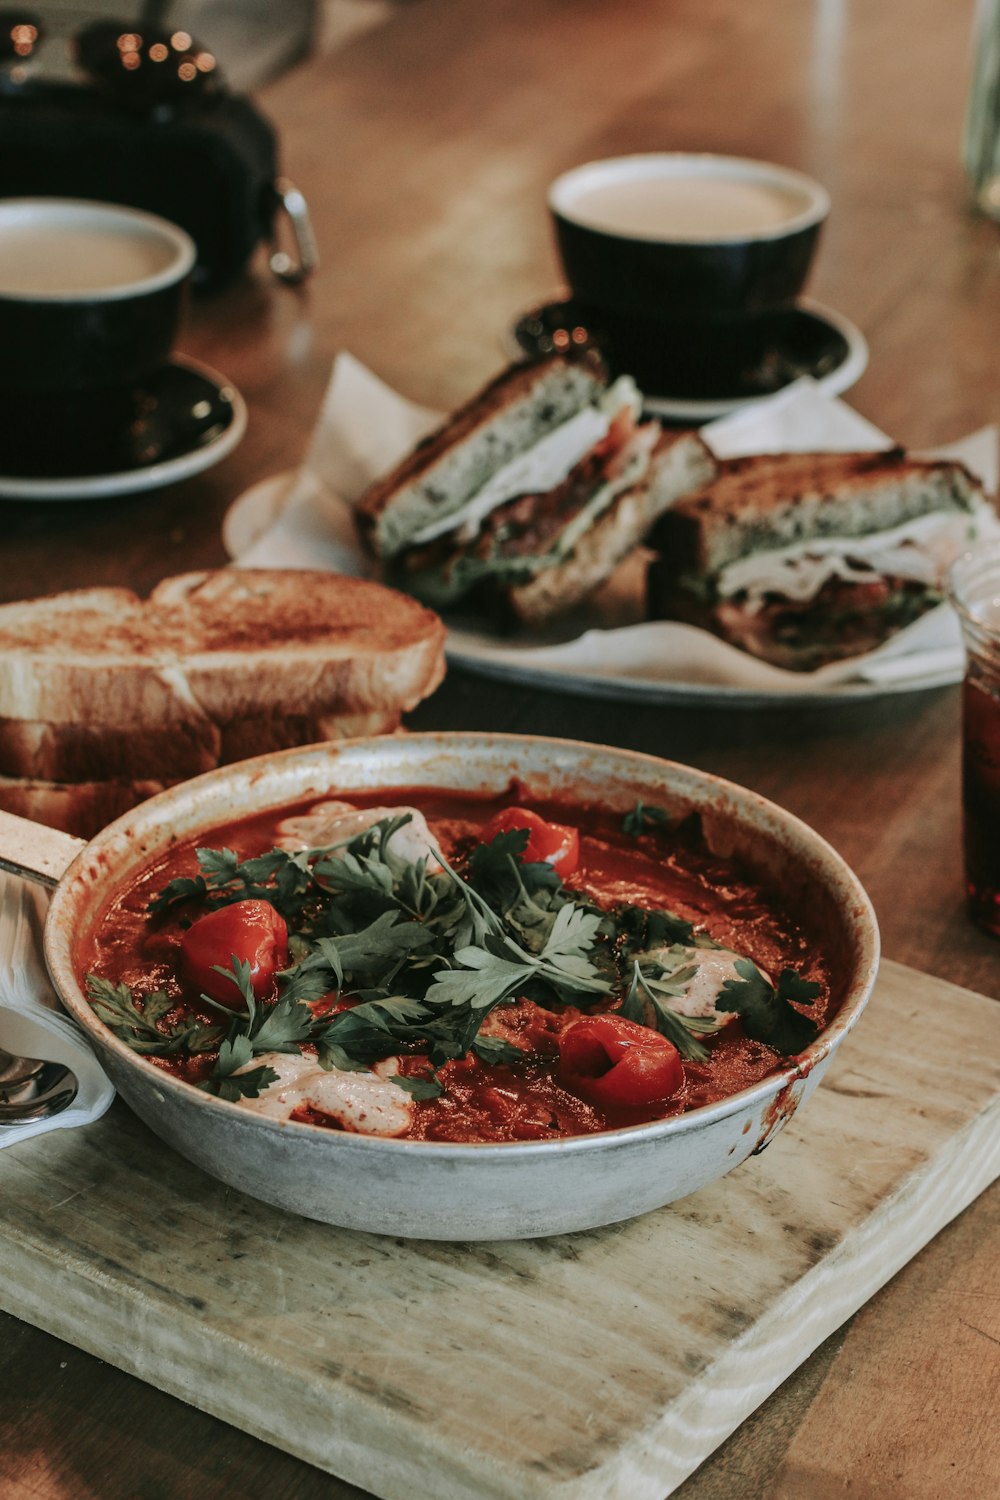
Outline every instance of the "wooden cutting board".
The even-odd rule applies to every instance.
[[[355,1234],[283,1215],[214,1182],[167,1149],[120,1104],[88,1129],[54,1133],[0,1152],[2,1307],[161,1388],[388,1500],[660,1500],[700,1463],[804,1358],[1000,1173],[1000,1004],[886,962],[870,1007],[817,1094],[764,1153],[678,1205],[605,1230],[530,1242],[453,1245]]]

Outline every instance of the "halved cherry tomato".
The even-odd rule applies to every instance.
[[[502,809],[491,818],[482,829],[480,837],[484,843],[490,843],[499,833],[525,829],[529,834],[528,844],[522,857],[526,862],[549,862],[564,876],[575,870],[579,862],[579,836],[577,828],[547,821],[538,814],[526,808],[516,806]]]
[[[250,964],[250,979],[255,998],[264,999],[272,989],[276,972],[288,963],[288,937],[286,922],[268,901],[253,899],[234,903],[207,914],[194,922],[181,938],[181,959],[186,976],[199,992],[234,1010],[244,1009],[244,1002],[236,983],[215,971],[215,965],[230,969],[234,957]]]
[[[613,1014],[605,1014],[581,1019],[568,1028],[559,1039],[559,1077],[565,1087],[594,1105],[613,1108],[645,1105],[670,1098],[683,1085],[684,1077],[680,1056],[675,1046],[666,1038],[650,1028]]]

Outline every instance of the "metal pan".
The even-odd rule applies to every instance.
[[[346,742],[277,753],[217,770],[164,792],[117,820],[87,844],[11,818],[0,824],[0,865],[55,885],[45,932],[46,961],[63,1002],[84,1030],[122,1097],[153,1131],[200,1168],[229,1185],[296,1214],[357,1230],[441,1240],[514,1239],[563,1233],[617,1222],[663,1206],[729,1171],[761,1149],[814,1090],[837,1047],[860,1017],[876,978],[880,943],[872,905],[856,877],[830,846],[799,820],[757,795],[711,775],[638,753],[562,740],[456,733],[426,734]],[[540,796],[561,795],[626,811],[641,799],[679,815],[697,809],[712,849],[748,861],[811,930],[819,932],[832,961],[839,1011],[809,1049],[762,1082],[722,1101],[664,1121],[568,1139],[492,1144],[448,1144],[369,1137],[263,1118],[170,1077],[130,1050],[96,1019],[82,991],[78,955],[113,894],[176,843],[215,826],[313,797],[395,787],[426,787],[500,793],[517,776]]]

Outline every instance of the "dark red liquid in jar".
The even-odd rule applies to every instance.
[[[973,659],[963,689],[963,783],[964,851],[968,909],[976,923],[996,936],[1000,936],[1000,671],[990,670],[979,672]]]

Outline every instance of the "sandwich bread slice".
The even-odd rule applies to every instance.
[[[391,559],[418,534],[448,518],[466,504],[498,470],[530,449],[587,405],[602,389],[605,381],[597,365],[555,356],[539,362],[514,364],[501,372],[362,496],[356,507],[356,521],[363,541],[375,556]]]
[[[629,377],[608,384],[594,368],[555,358],[534,366],[519,366],[488,388],[489,425],[470,420],[477,402],[468,404],[430,440],[437,461],[462,453],[462,470],[477,482],[441,498],[434,520],[414,524],[411,463],[420,460],[420,451],[360,500],[358,515],[362,537],[378,542],[368,522],[375,503],[384,527],[392,516],[392,546],[381,550],[389,579],[437,610],[470,605],[507,623],[539,623],[567,610],[598,587],[645,534],[653,520],[680,496],[705,483],[716,467],[701,438],[691,432],[665,435],[657,422],[642,419],[642,397]],[[520,442],[500,451],[491,435],[502,425],[504,393],[514,390]],[[556,417],[547,392],[555,379],[562,397]],[[530,425],[524,409],[540,405],[538,420]],[[585,377],[571,386],[565,382],[572,371]]]
[[[717,479],[698,493],[683,498],[657,521],[649,539],[657,554],[648,571],[648,614],[653,618],[674,618],[705,627],[750,654],[791,670],[807,670],[872,649],[942,600],[951,563],[977,538],[1000,535],[1000,523],[979,482],[960,462],[915,459],[899,449],[875,453],[817,453],[761,455],[722,462]]]
[[[613,477],[591,494],[590,506],[573,513],[574,476],[554,496],[569,495],[569,514],[562,525],[554,507],[548,509],[549,531],[533,516],[527,523],[540,544],[522,571],[523,537],[513,525],[507,536],[498,540],[496,528],[484,576],[479,584],[491,612],[503,622],[535,625],[560,615],[595,592],[624,558],[642,543],[656,519],[680,497],[715,470],[705,445],[692,433],[663,433],[656,424],[646,424],[641,445],[637,442],[638,473],[625,467],[616,482]],[[475,549],[482,555],[482,540]]]

